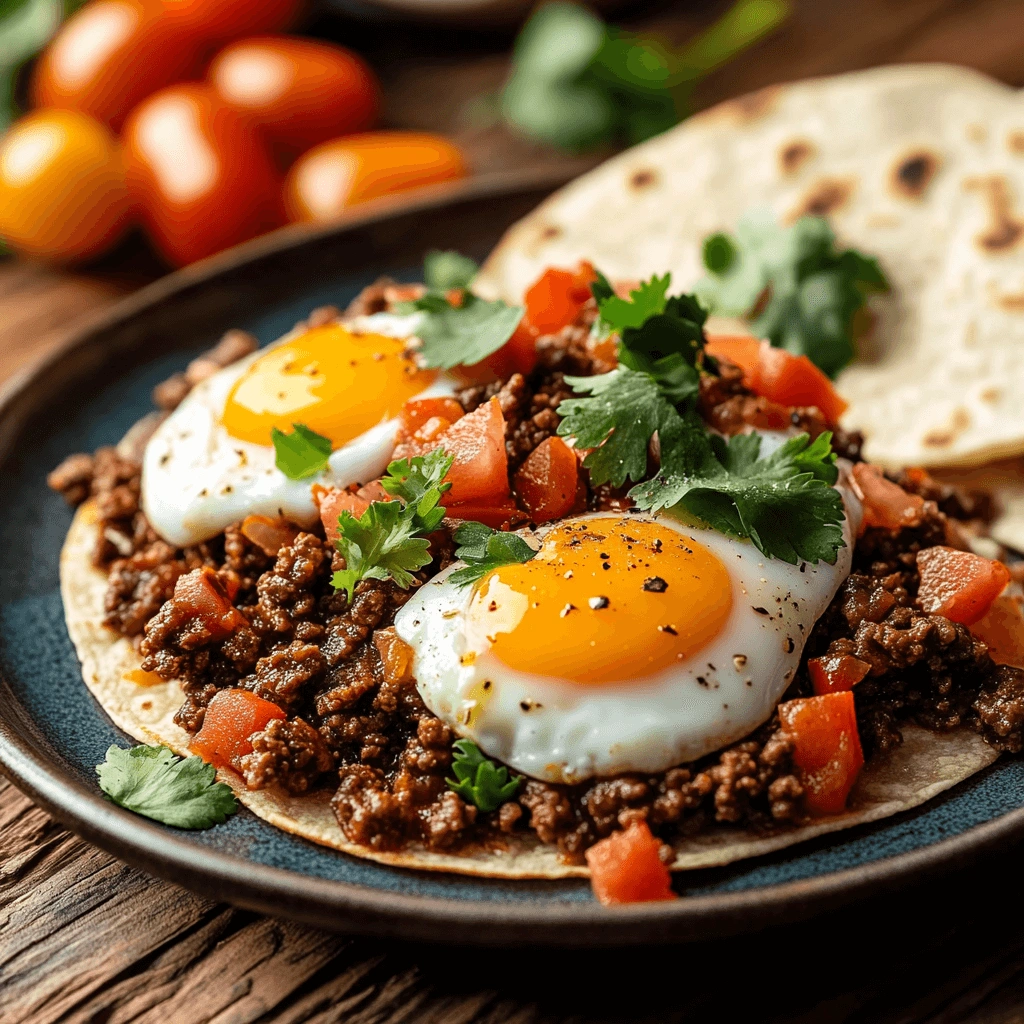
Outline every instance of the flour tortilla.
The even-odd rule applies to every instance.
[[[1024,101],[1019,92],[971,70],[943,65],[906,65],[778,86],[718,106],[609,161],[561,190],[510,230],[482,269],[480,288],[516,300],[547,266],[568,266],[587,258],[612,278],[635,279],[671,270],[675,289],[690,289],[703,274],[700,245],[707,234],[733,230],[747,211],[769,209],[784,223],[806,213],[827,214],[842,244],[876,255],[893,286],[893,294],[873,299],[875,331],[862,341],[859,359],[839,377],[838,387],[851,406],[842,423],[866,434],[865,457],[889,467],[970,465],[1024,453]]]
[[[890,758],[869,764],[858,783],[846,813],[804,826],[764,836],[739,829],[717,828],[691,838],[677,840],[674,870],[720,866],[748,857],[765,854],[826,833],[887,817],[920,804],[995,761],[997,753],[972,731],[938,734],[912,727],[904,730],[905,742]],[[188,754],[189,735],[172,720],[183,698],[177,681],[145,683],[138,653],[126,639],[117,637],[103,625],[106,576],[90,563],[98,532],[94,505],[87,503],[77,511],[61,554],[61,587],[68,629],[79,656],[86,685],[116,725],[139,742],[164,745],[180,754]],[[552,846],[521,838],[510,838],[506,849],[455,855],[434,852],[415,846],[398,853],[376,852],[346,841],[331,811],[328,793],[295,798],[277,790],[248,791],[237,773],[222,768],[217,774],[252,812],[281,829],[348,854],[399,867],[506,878],[556,878],[588,875],[587,867],[563,864]]]

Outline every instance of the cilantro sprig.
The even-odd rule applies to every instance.
[[[332,584],[336,590],[345,590],[351,601],[357,583],[364,578],[391,579],[401,588],[408,588],[414,580],[412,574],[430,562],[429,542],[425,536],[438,528],[445,513],[439,499],[451,485],[442,481],[452,464],[453,457],[438,449],[427,455],[393,461],[381,481],[382,487],[397,500],[371,503],[359,518],[346,510],[339,515],[336,547],[345,559],[346,568],[333,573]]]
[[[237,803],[230,787],[216,781],[216,769],[196,755],[182,759],[166,747],[141,745],[126,749],[113,745],[107,749],[105,761],[96,767],[100,788],[115,804],[162,823],[185,829],[204,829],[223,821],[237,810]]]
[[[516,533],[497,531],[479,522],[466,522],[459,526],[452,535],[457,545],[455,556],[468,564],[453,572],[448,579],[455,587],[473,584],[495,569],[505,565],[526,563],[536,555],[536,551],[521,537]]]
[[[749,318],[754,333],[791,352],[806,355],[829,376],[834,376],[853,359],[856,317],[871,294],[889,290],[889,284],[876,259],[852,249],[839,250],[831,225],[821,217],[804,216],[788,227],[779,226],[769,214],[755,213],[741,219],[734,237],[719,233],[704,240],[703,259],[708,275],[695,286],[698,297],[713,313]]]
[[[285,433],[276,427],[271,428],[271,438],[275,451],[275,465],[287,477],[292,480],[306,479],[320,473],[328,464],[332,449],[331,440],[316,433],[301,423],[293,423],[291,433]]]
[[[421,298],[400,305],[403,312],[419,312],[423,315],[417,333],[422,345],[420,355],[425,366],[444,369],[477,363],[499,349],[511,337],[523,316],[524,306],[510,306],[501,300],[487,301],[474,294],[468,287],[478,268],[472,260],[455,252],[432,251],[425,259],[423,276],[428,289]]]
[[[460,739],[453,744],[454,754],[452,768],[455,779],[447,778],[446,781],[451,790],[486,813],[496,810],[501,804],[514,796],[522,782],[522,776],[510,776],[507,768],[487,759],[473,742],[467,739]]]

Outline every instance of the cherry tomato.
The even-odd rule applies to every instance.
[[[281,222],[278,175],[264,146],[242,114],[221,103],[207,86],[188,82],[159,91],[139,105],[125,124],[123,138],[129,189],[154,245],[173,265],[185,265],[278,226]]]
[[[286,160],[326,140],[372,127],[379,110],[379,87],[371,70],[359,56],[339,46],[297,38],[268,36],[240,40],[222,49],[209,68],[207,78],[219,97],[226,103],[249,115],[262,129],[276,151]]]
[[[178,26],[194,38],[208,44],[226,41],[240,36],[279,32],[289,29],[298,21],[306,6],[303,0],[157,0],[164,13]]]
[[[33,106],[75,109],[92,115],[118,131],[131,108],[154,91],[198,72],[202,55],[194,36],[170,23],[156,0],[91,0],[65,23],[37,62],[29,88]]]
[[[442,137],[418,133],[392,131],[367,133],[345,137],[322,143],[300,157],[289,173],[285,186],[285,205],[291,221],[328,221],[337,217],[353,206],[394,193],[464,177],[469,173],[460,149]]]
[[[15,123],[0,140],[0,236],[20,253],[49,261],[70,262],[90,258],[113,246],[129,223],[130,205],[122,159],[116,141],[103,124],[75,111],[43,110],[30,113]]]

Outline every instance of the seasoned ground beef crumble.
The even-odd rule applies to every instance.
[[[413,840],[440,851],[475,843],[500,845],[505,835],[532,833],[574,862],[598,839],[641,818],[665,841],[723,823],[770,830],[802,818],[803,789],[791,763],[792,745],[774,717],[743,741],[695,762],[653,775],[627,774],[564,787],[528,778],[515,798],[488,815],[462,800],[444,783],[451,764],[452,731],[426,709],[409,674],[387,670],[380,639],[409,594],[388,582],[362,580],[351,602],[329,582],[340,561],[319,525],[305,532],[283,523],[277,550],[253,542],[236,524],[208,543],[179,550],[158,537],[140,509],[140,453],[146,437],[136,437],[135,453],[105,447],[92,455],[72,455],[50,475],[49,483],[73,505],[92,497],[101,523],[94,563],[108,574],[105,625],[136,643],[146,670],[182,682],[184,699],[175,721],[192,734],[201,727],[206,707],[219,689],[241,686],[276,704],[286,713],[252,738],[252,750],[234,764],[251,790],[275,785],[295,795],[329,789],[337,821],[348,840],[379,850],[396,849]],[[880,756],[901,742],[900,726],[912,722],[936,729],[972,727],[999,751],[1024,748],[1024,671],[993,664],[986,647],[965,627],[918,610],[916,552],[949,541],[952,520],[981,520],[992,514],[982,498],[961,495],[919,474],[900,477],[899,484],[927,499],[921,525],[896,532],[869,528],[857,542],[852,572],[809,637],[804,658],[848,653],[872,666],[854,693],[865,756]],[[534,373],[467,389],[457,396],[467,413],[496,394],[504,414],[510,475],[558,427],[557,405],[572,394],[563,377],[611,370],[588,350],[586,339],[596,311],[591,303],[576,324],[538,342],[539,363]],[[818,410],[784,408],[745,391],[736,368],[723,363],[721,377],[703,379],[699,407],[707,422],[722,432],[797,427],[815,436],[827,427]],[[228,636],[210,636],[173,595],[178,579],[202,568],[241,614]],[[162,409],[176,405],[198,379],[253,348],[237,333],[156,391]],[[366,290],[349,308],[348,315],[385,309],[392,284],[383,282]],[[588,487],[588,509],[628,509],[623,491]],[[425,581],[451,560],[452,543],[443,533],[436,538],[434,563],[417,574]],[[838,430],[832,444],[840,456],[859,461],[861,437]],[[812,693],[805,666],[801,668],[786,698]],[[309,320],[321,322],[337,312],[316,310]]]

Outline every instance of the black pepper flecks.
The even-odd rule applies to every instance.
[[[760,606],[754,606],[753,609],[754,612],[762,615],[768,616],[770,615],[769,611],[765,608]]]
[[[643,590],[647,592],[660,593],[664,593],[668,588],[668,583],[662,578],[658,576],[653,576],[646,579],[643,584]]]
[[[677,630],[671,625],[659,625],[658,630],[677,637],[678,633]]]

